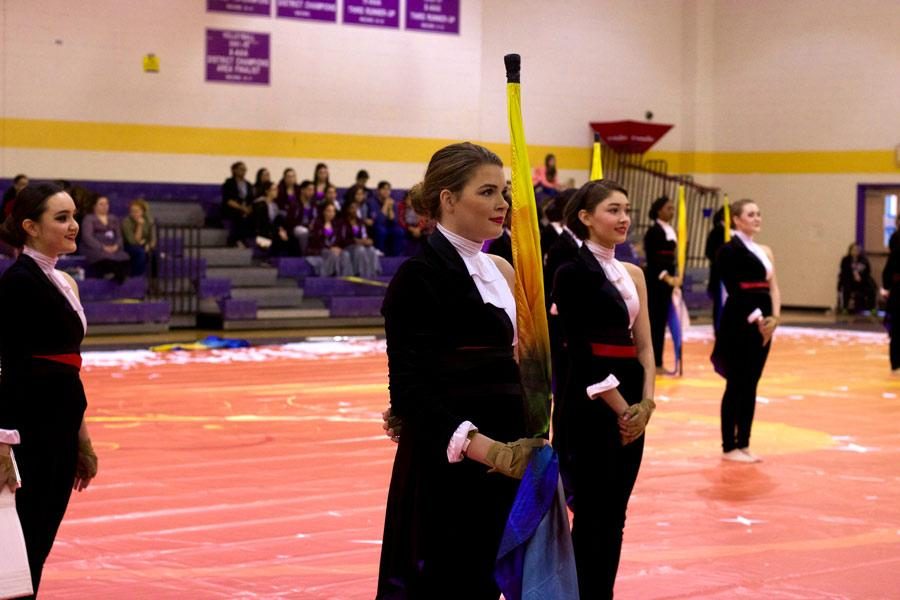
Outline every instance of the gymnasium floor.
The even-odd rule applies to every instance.
[[[382,434],[379,413],[387,404],[386,361],[381,340],[363,340],[262,347],[245,350],[157,355],[144,351],[86,353],[84,376],[89,398],[89,425],[100,456],[100,475],[86,492],[74,496],[45,571],[42,596],[55,599],[188,598],[371,599],[374,594],[385,500],[394,447]],[[702,326],[691,330],[686,346],[686,376],[657,379],[659,409],[650,425],[644,462],[630,507],[616,597],[622,599],[831,598],[899,598],[900,590],[900,379],[889,375],[884,334],[786,327],[779,331],[760,390],[752,448],[766,460],[758,465],[722,464],[718,443],[718,409],[723,383],[709,368],[710,331]]]

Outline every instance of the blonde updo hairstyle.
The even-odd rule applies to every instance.
[[[437,151],[432,157],[427,168],[424,180],[409,189],[409,200],[414,210],[418,215],[439,221],[441,216],[441,192],[446,189],[454,194],[459,194],[472,177],[477,169],[484,165],[495,165],[503,168],[503,162],[495,153],[484,147],[467,142],[447,146]]]
[[[752,199],[744,198],[731,203],[730,208],[730,212],[732,221],[730,225],[732,230],[736,229],[735,219],[741,216],[745,206],[752,203],[756,203]]]

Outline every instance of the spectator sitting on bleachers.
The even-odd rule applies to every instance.
[[[142,199],[134,199],[129,206],[129,215],[122,220],[122,234],[124,241],[124,248],[130,257],[132,276],[143,276],[147,269],[148,260],[156,246],[156,232],[147,202]]]
[[[105,196],[97,195],[88,202],[87,212],[82,221],[81,252],[86,258],[88,265],[87,274],[92,277],[103,277],[112,276],[119,284],[125,281],[130,269],[130,258],[123,248],[121,226],[118,218],[114,215],[109,214],[109,199]]]
[[[353,271],[349,253],[343,250],[354,242],[347,235],[337,218],[337,209],[333,203],[325,203],[320,209],[319,215],[314,222],[310,230],[308,254],[307,261],[316,269],[318,276],[351,276]]]
[[[272,183],[270,171],[264,167],[259,169],[258,169],[253,189],[253,194],[254,200],[265,195],[270,183]]]
[[[369,174],[366,170],[362,169],[357,172],[356,178],[355,185],[363,188],[365,192],[365,196],[363,204],[361,207],[371,198],[374,198],[375,195],[372,190],[367,187],[367,184],[370,178]]]
[[[841,295],[842,308],[844,312],[855,313],[874,310],[875,306],[875,299],[876,285],[871,273],[871,267],[867,258],[862,252],[858,244],[854,243],[848,247],[847,255],[842,258],[838,286],[838,290]]]
[[[394,200],[391,196],[391,184],[385,180],[378,183],[377,194],[378,209],[373,216],[373,237],[376,247],[387,256],[398,256],[403,254],[405,242],[405,231],[398,221],[396,213]]]
[[[288,233],[283,226],[284,218],[280,215],[277,201],[279,186],[273,182],[269,182],[263,194],[255,199],[253,205],[253,218],[256,249],[262,254],[268,256],[281,256],[287,254],[290,240]]]
[[[278,184],[276,203],[283,216],[288,214],[290,205],[298,203],[298,189],[295,170],[291,168],[286,168],[281,179]],[[257,193],[257,197],[264,195],[266,190],[264,190],[260,193]]]
[[[314,183],[314,196],[317,202],[324,200],[326,188],[331,184],[327,165],[323,163],[318,163],[314,170],[313,185]]]
[[[0,219],[4,219],[11,214],[14,205],[14,201],[19,192],[27,186],[29,182],[27,175],[23,174],[17,174],[13,180],[13,185],[4,192],[2,199],[2,207],[0,207],[0,213],[2,216]]]
[[[227,224],[229,230],[228,245],[232,246],[239,245],[245,246],[252,235],[252,212],[253,192],[251,184],[245,178],[247,168],[243,162],[236,162],[231,165],[232,176],[225,180],[221,188],[222,198],[222,215]]]
[[[545,157],[544,165],[534,168],[532,176],[532,182],[537,191],[541,191],[548,195],[554,195],[559,189],[559,183],[557,178],[556,157],[552,154],[547,154]]]
[[[431,232],[431,227],[428,220],[417,214],[410,202],[408,192],[401,201],[397,203],[396,208],[398,221],[405,232],[405,254],[411,256],[416,255],[421,248],[424,241]]]
[[[326,203],[330,203],[334,204],[337,210],[340,211],[342,206],[342,202],[338,199],[338,192],[337,187],[331,184],[328,184],[325,189],[325,193],[323,198],[319,204],[320,207]]]
[[[287,254],[302,256],[306,254],[310,235],[310,229],[319,211],[314,200],[314,187],[311,181],[305,179],[298,187],[298,195],[295,202],[290,205],[284,218],[284,227],[291,239],[287,250]]]
[[[341,214],[346,205],[355,202],[357,207],[357,216],[362,219],[370,228],[371,226],[366,219],[369,217],[369,208],[366,203],[366,190],[364,186],[354,184],[345,190],[342,202],[336,205]]]
[[[354,242],[347,246],[345,252],[349,253],[354,275],[365,278],[371,278],[380,273],[380,266],[378,253],[373,244],[373,240],[369,237],[365,223],[359,217],[359,201],[355,199],[346,203],[342,209],[339,227],[343,228],[343,236],[351,238]],[[359,186],[357,190],[363,190]]]

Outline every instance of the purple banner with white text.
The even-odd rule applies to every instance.
[[[344,0],[343,23],[393,28],[399,28],[399,0]]]
[[[207,0],[207,11],[233,13],[255,15],[270,16],[271,12],[271,0]]]
[[[336,22],[337,16],[337,0],[328,1],[318,0],[276,0],[276,17],[286,18],[332,22]]]
[[[406,15],[406,30],[412,30],[459,34],[460,0],[407,0]]]
[[[218,81],[234,83],[269,85],[270,79],[270,35],[267,33],[206,29],[206,81]]]

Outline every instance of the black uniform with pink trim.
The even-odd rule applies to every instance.
[[[75,479],[79,430],[86,407],[86,399],[80,376],[80,344],[84,335],[82,321],[67,300],[30,257],[23,255],[0,278],[0,422],[0,429],[18,429],[22,441],[14,449],[23,485],[16,493],[16,505],[25,538],[34,590],[37,591],[42,569],[66,509]]]

